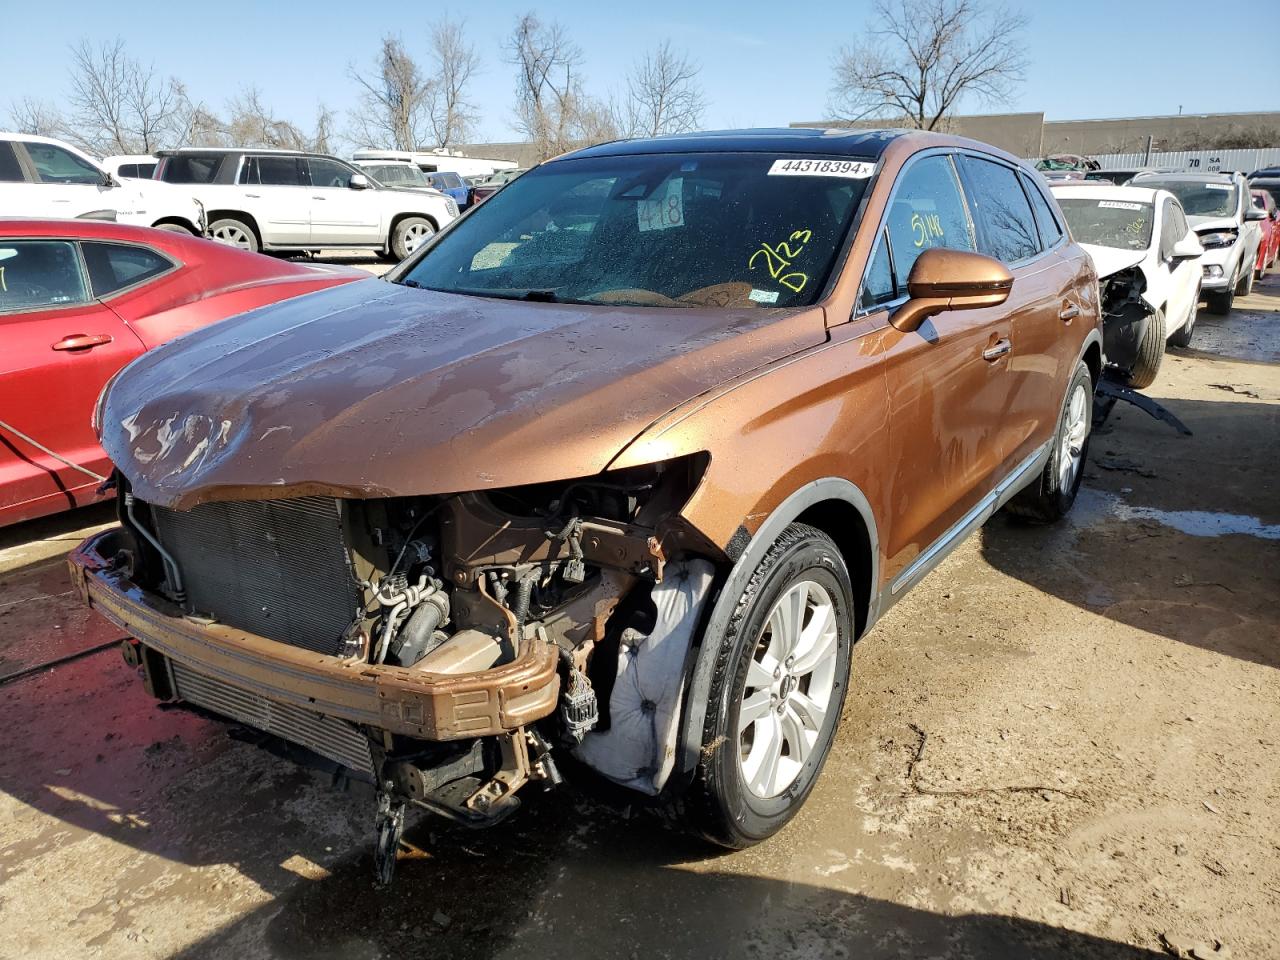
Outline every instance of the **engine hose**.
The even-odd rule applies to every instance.
[[[516,630],[515,643],[517,648],[522,641],[525,623],[528,613],[536,574],[531,572],[527,574],[519,581],[516,598],[512,609],[516,622]]]
[[[431,651],[434,634],[448,615],[448,600],[445,594],[437,593],[425,599],[413,612],[402,628],[398,632],[395,640],[392,644],[389,658],[402,666],[411,666]]]

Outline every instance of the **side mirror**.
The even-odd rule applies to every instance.
[[[1250,206],[1246,211],[1244,220],[1247,222],[1254,222],[1266,219],[1266,214],[1264,210],[1256,207]]]
[[[360,190],[371,188],[371,183],[369,179],[366,175],[359,173],[351,174],[348,184],[351,189]]]
[[[1172,249],[1172,261],[1179,261],[1197,258],[1203,254],[1204,250],[1197,235],[1192,231],[1174,245]]]
[[[907,285],[910,299],[890,317],[890,323],[903,333],[917,330],[926,319],[946,310],[967,309],[997,306],[1006,302],[1013,284],[1013,276],[1000,261],[977,253],[941,248],[933,248],[922,253],[911,269]]]

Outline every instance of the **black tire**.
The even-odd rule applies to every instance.
[[[407,257],[423,242],[436,232],[436,226],[425,217],[409,216],[398,221],[392,229],[389,245],[391,252],[398,261]],[[425,234],[420,239],[418,234]]]
[[[852,588],[846,564],[834,542],[824,532],[801,523],[788,526],[757,566],[722,636],[707,636],[703,642],[718,645],[715,669],[709,690],[700,761],[690,787],[667,811],[686,829],[724,847],[739,849],[758,843],[780,830],[798,811],[808,797],[828,755],[845,698],[855,625]],[[820,586],[831,604],[836,631],[834,663],[826,709],[816,731],[816,738],[795,777],[777,795],[766,797],[753,792],[744,775],[742,752],[745,733],[739,733],[739,715],[747,688],[748,670],[764,646],[765,629],[775,605],[791,588],[805,581]],[[783,700],[794,690],[809,694],[817,671],[794,683],[784,672],[780,681]],[[772,720],[775,707],[769,705],[764,720]],[[804,617],[812,617],[813,611],[806,605]]]
[[[1070,510],[1076,498],[1087,460],[1091,426],[1093,383],[1088,367],[1082,361],[1077,367],[1068,386],[1052,441],[1049,459],[1039,477],[1016,495],[1006,506],[1006,510],[1013,515],[1035,523],[1052,523],[1061,520]],[[1080,448],[1078,465],[1065,488],[1062,483],[1062,460],[1065,435],[1068,429],[1068,414],[1073,396],[1082,384],[1084,389],[1084,434]]]
[[[209,238],[227,245],[253,252],[259,252],[262,247],[256,232],[247,222],[231,217],[223,217],[211,223],[208,228],[208,234]]]
[[[1254,272],[1252,264],[1245,264],[1242,258],[1240,266],[1241,272],[1234,289],[1237,296],[1248,296],[1252,291],[1254,280]]]
[[[1170,336],[1168,341],[1171,345],[1184,348],[1189,346],[1193,335],[1198,312],[1199,291],[1193,300],[1189,314],[1183,325]]]
[[[195,235],[194,231],[181,224],[169,222],[155,225],[155,229],[191,236]]]
[[[1151,385],[1155,380],[1161,365],[1165,349],[1165,319],[1163,310],[1157,309],[1148,319],[1134,362],[1128,376],[1128,385],[1135,389],[1141,389]]]
[[[1221,316],[1229,314],[1233,305],[1237,278],[1233,275],[1232,282],[1224,291],[1209,293],[1205,298],[1207,308],[1210,313]]]

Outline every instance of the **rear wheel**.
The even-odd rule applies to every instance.
[[[1056,522],[1068,513],[1074,503],[1083,475],[1083,466],[1087,456],[1090,433],[1093,385],[1088,367],[1082,361],[1077,367],[1068,388],[1047,462],[1039,478],[1016,495],[1005,508],[1015,516],[1041,523]]]
[[[260,248],[257,236],[253,229],[246,223],[240,220],[228,217],[218,219],[209,226],[209,237],[218,242],[241,249],[258,252]]]
[[[753,574],[724,633],[704,640],[719,647],[702,736],[701,758],[692,785],[672,810],[687,828],[724,847],[741,848],[756,844],[780,830],[802,807],[826,760],[844,703],[854,631],[853,593],[846,565],[834,543],[824,532],[803,524],[791,524],[772,545]]]
[[[395,224],[390,241],[391,251],[398,261],[404,259],[416,250],[437,231],[430,221],[422,217],[407,217]]]
[[[1199,292],[1193,299],[1188,317],[1182,326],[1169,337],[1169,343],[1178,347],[1188,347],[1192,338],[1198,313]]]
[[[1132,368],[1128,378],[1129,386],[1138,389],[1145,388],[1155,381],[1162,362],[1165,348],[1164,326],[1165,322],[1163,310],[1156,310],[1147,320],[1147,324]]]

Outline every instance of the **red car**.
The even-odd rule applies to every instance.
[[[1271,193],[1263,189],[1251,189],[1252,205],[1266,212],[1266,219],[1259,222],[1262,234],[1255,266],[1255,277],[1260,280],[1268,268],[1273,265],[1280,254],[1280,211]]]
[[[93,502],[98,483],[27,442],[18,433],[103,476],[112,469],[91,428],[94,406],[104,385],[126,364],[150,348],[189,331],[263,305],[369,276],[359,270],[286,262],[182,234],[89,220],[55,221],[0,219],[0,438],[0,526]]]

